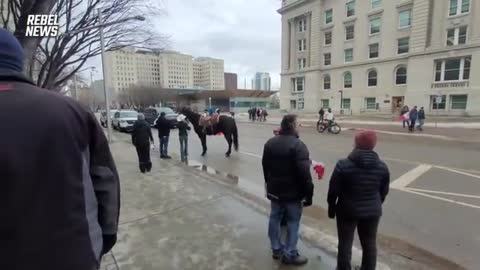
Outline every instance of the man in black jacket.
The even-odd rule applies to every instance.
[[[172,124],[167,120],[165,116],[166,116],[165,112],[161,112],[160,116],[159,117],[156,121],[156,125],[155,126],[158,130],[158,134],[160,143],[159,151],[160,149],[160,157],[163,159],[171,159],[171,158],[168,154],[168,147],[170,131],[172,127]]]
[[[298,132],[298,125],[295,115],[287,115],[282,119],[279,135],[272,138],[265,144],[262,160],[267,196],[271,203],[271,211],[268,232],[274,259],[282,259],[283,264],[302,265],[307,263],[308,259],[299,255],[297,248],[297,244],[301,217],[303,208],[312,205],[313,190],[314,188],[310,171],[311,162],[309,156],[309,152],[305,144],[299,139]],[[281,220],[285,215],[287,222],[287,239],[285,244],[281,243],[280,232],[280,228]]]
[[[135,145],[139,161],[139,168],[142,173],[149,172],[151,171],[152,165],[150,157],[150,144],[154,142],[150,126],[145,120],[144,114],[140,113],[138,115],[138,119],[135,123],[133,127],[132,136],[132,143]]]
[[[382,205],[389,191],[390,174],[386,165],[373,150],[376,144],[377,139],[375,131],[363,131],[355,135],[355,148],[348,158],[341,160],[337,163],[331,178],[328,195],[328,213],[330,218],[337,218],[337,226],[339,242],[338,247],[337,270],[351,270],[351,253],[355,230],[358,226],[358,233],[363,252],[361,270],[375,270],[377,253],[376,244],[376,236],[380,218],[382,214]]]
[[[0,134],[0,177],[2,185],[0,189],[0,269],[30,270],[35,269],[64,270],[92,270],[98,268],[102,256],[112,248],[116,241],[120,202],[120,188],[118,174],[104,133],[93,113],[72,99],[37,87],[22,75],[23,61],[23,50],[15,37],[4,29],[0,29],[0,120],[2,127]],[[37,117],[32,122],[32,115]]]

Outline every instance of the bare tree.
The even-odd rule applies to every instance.
[[[166,38],[156,32],[151,20],[162,13],[161,9],[144,0],[8,0],[8,12],[2,16],[2,22],[5,26],[12,18],[15,26],[15,35],[19,38],[26,53],[26,74],[33,79],[38,86],[56,91],[66,84],[73,75],[80,70],[89,58],[99,55],[101,51],[99,44],[99,29],[94,29],[73,35],[61,35],[56,37],[36,38],[25,38],[27,14],[53,14],[58,15],[60,32],[70,32],[98,24],[98,10],[102,11],[103,21],[106,23],[127,18],[133,16],[142,15],[148,19],[142,22],[134,21],[129,21],[104,28],[104,36],[108,50],[116,50],[126,46],[132,46],[146,48],[162,48],[165,44]]]

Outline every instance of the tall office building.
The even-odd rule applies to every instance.
[[[237,90],[238,88],[238,77],[236,73],[224,73],[225,87],[226,90]]]
[[[395,113],[404,105],[425,107],[427,113],[459,115],[480,115],[480,77],[472,75],[480,73],[480,1],[466,0],[401,0],[397,1],[377,0],[284,0],[282,6],[278,11],[282,16],[281,109],[315,112],[321,107],[330,107],[335,111],[342,109],[348,113],[357,114],[368,112]]]
[[[195,58],[193,63],[194,69],[194,87],[207,90],[225,90],[224,69],[224,60],[207,57],[198,57],[200,58]]]
[[[255,90],[261,90],[270,91],[271,89],[271,79],[269,73],[256,72],[254,79],[252,81],[252,89]]]

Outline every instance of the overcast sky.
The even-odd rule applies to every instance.
[[[247,88],[251,88],[251,80],[255,72],[269,72],[272,78],[272,89],[278,89],[280,85],[280,45],[281,29],[280,16],[276,11],[281,5],[281,0],[156,0],[162,1],[166,11],[164,16],[158,18],[158,32],[170,36],[169,49],[196,56],[206,56],[225,59],[225,72],[238,73],[239,87],[244,89],[244,80],[247,79]]]

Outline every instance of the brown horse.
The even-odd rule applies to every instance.
[[[194,127],[194,129],[201,141],[203,150],[202,155],[203,157],[207,153],[207,149],[206,138],[207,135],[215,135],[219,133],[223,133],[226,140],[228,144],[228,150],[225,154],[226,157],[230,157],[232,144],[233,142],[235,151],[238,151],[239,144],[238,141],[238,131],[237,126],[235,121],[233,117],[222,115],[219,118],[219,122],[210,129],[209,127],[205,133],[204,128],[199,124],[200,118],[200,114],[194,112],[189,108],[186,107],[181,110],[181,113],[184,114]]]

